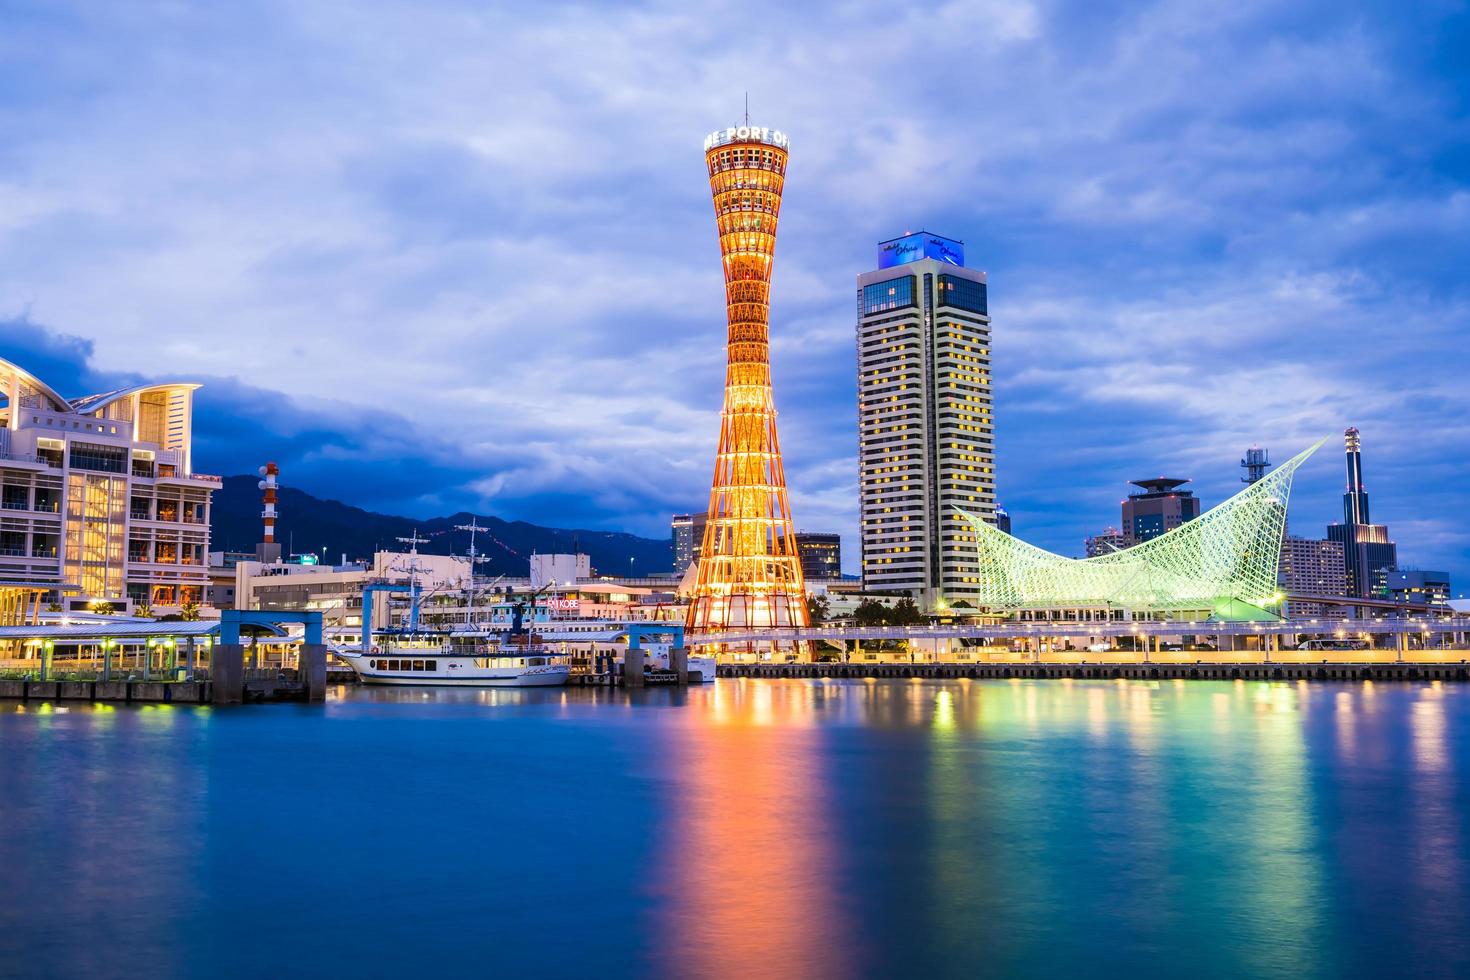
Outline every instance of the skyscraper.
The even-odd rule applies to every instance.
[[[726,285],[728,331],[726,381],[712,489],[696,587],[688,610],[687,627],[694,632],[756,626],[788,627],[809,625],[804,585],[791,516],[778,437],[770,371],[769,326],[769,291],[778,220],[788,156],[788,138],[779,131],[751,126],[747,124],[715,132],[705,139],[705,158],[713,198]]]
[[[1367,490],[1363,482],[1360,433],[1356,427],[1350,427],[1344,431],[1347,478],[1347,486],[1343,497],[1344,523],[1328,525],[1328,538],[1343,543],[1349,595],[1362,598],[1387,596],[1387,574],[1397,567],[1396,545],[1389,537],[1387,525],[1371,523]]]
[[[990,365],[990,323],[985,273],[965,268],[963,242],[921,232],[879,244],[878,269],[857,277],[857,342],[862,571],[865,590],[909,593],[928,611],[959,603],[976,605],[979,570],[973,531],[961,511],[993,522],[995,502],[994,455]]]

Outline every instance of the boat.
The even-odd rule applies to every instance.
[[[482,634],[391,631],[374,633],[375,643],[365,651],[360,648],[336,648],[332,651],[354,671],[362,683],[399,686],[514,687],[541,687],[565,685],[571,667],[554,651],[538,644],[499,644]]]

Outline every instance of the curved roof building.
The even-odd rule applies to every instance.
[[[97,600],[164,611],[204,602],[208,582],[209,506],[220,478],[194,472],[192,462],[193,395],[199,385],[187,382],[138,385],[70,400],[25,367],[0,357],[0,521],[0,621],[34,620],[42,603],[59,602],[81,610]]]
[[[980,570],[980,605],[994,613],[1013,613],[1021,610],[1100,609],[1163,614],[1201,613],[1230,621],[1275,618],[1266,607],[1274,601],[1277,589],[1277,569],[1293,473],[1323,444],[1322,440],[1221,504],[1169,532],[1137,546],[1087,559],[1066,558],[1037,548],[999,530],[975,515],[965,515],[974,531]]]

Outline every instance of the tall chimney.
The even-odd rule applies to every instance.
[[[263,563],[278,563],[281,559],[281,546],[275,541],[276,510],[279,468],[275,462],[269,462],[258,470],[262,478],[258,485],[262,492],[262,503],[263,535],[262,542],[256,547],[257,559]]]

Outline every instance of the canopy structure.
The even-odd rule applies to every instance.
[[[1012,613],[1022,610],[1085,609],[1120,609],[1140,613],[1207,613],[1222,621],[1276,618],[1266,608],[1276,597],[1278,564],[1293,473],[1325,442],[1325,438],[1221,504],[1161,536],[1130,548],[1088,559],[1072,559],[1044,551],[999,530],[974,515],[961,512],[974,529],[980,567],[980,603],[994,613]]]

